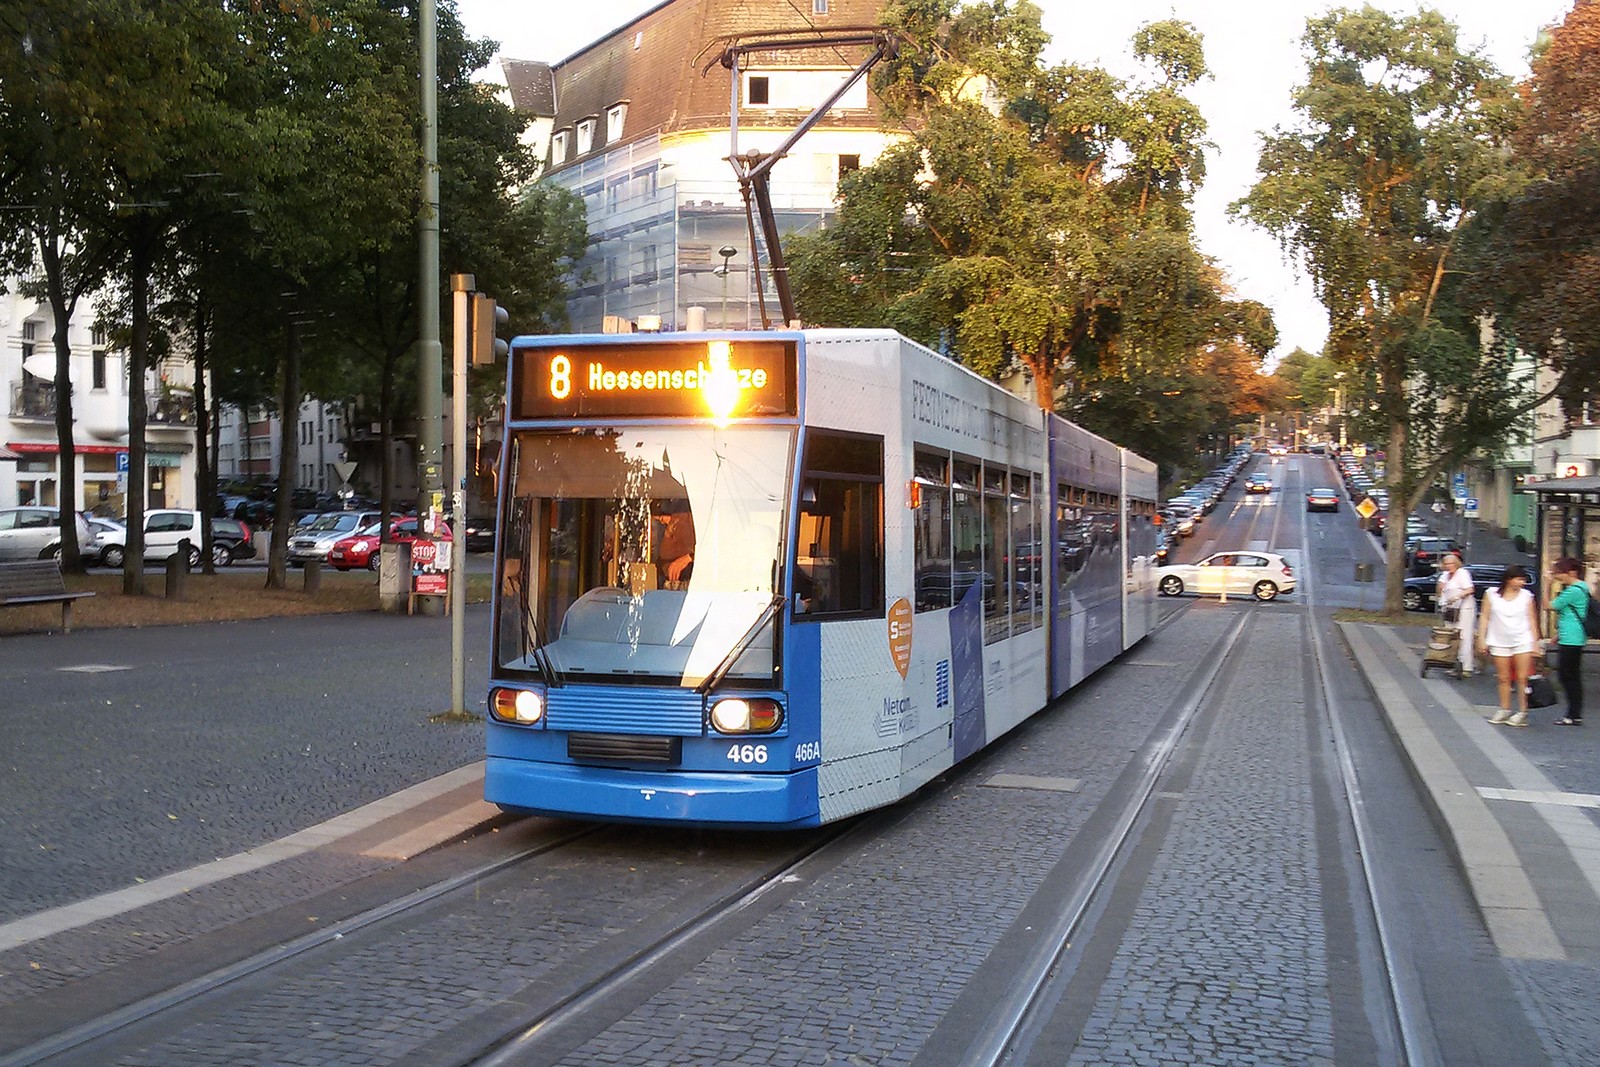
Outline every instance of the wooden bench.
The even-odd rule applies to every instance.
[[[59,602],[62,606],[62,629],[64,633],[71,633],[71,607],[77,599],[94,596],[94,592],[70,592],[66,589],[59,565],[55,560],[43,559],[16,563],[0,564],[0,607],[13,607],[31,604]]]

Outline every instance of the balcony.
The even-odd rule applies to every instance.
[[[54,418],[57,410],[55,385],[51,383],[36,380],[11,383],[10,417],[16,419],[27,419],[50,420]]]
[[[160,391],[147,393],[147,425],[180,428],[192,428],[197,424],[193,391],[176,389],[165,389]]]

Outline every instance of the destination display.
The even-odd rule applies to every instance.
[[[512,418],[681,417],[717,419],[791,414],[795,412],[796,346],[792,340],[758,339],[745,340],[690,341],[677,339],[517,348],[513,351]]]

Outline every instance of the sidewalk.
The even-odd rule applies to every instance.
[[[1487,720],[1497,708],[1497,686],[1492,673],[1456,681],[1435,670],[1420,678],[1420,659],[1427,629],[1339,623],[1340,634],[1371,689],[1474,896],[1497,951],[1521,984],[1524,1005],[1537,1019],[1557,1062],[1593,1062],[1600,1045],[1600,1006],[1590,994],[1574,997],[1573,990],[1592,991],[1600,980],[1600,712],[1589,716],[1584,727],[1556,727],[1565,705],[1531,711],[1529,729],[1492,726]],[[1600,701],[1600,657],[1586,657],[1585,684],[1590,706]]]

